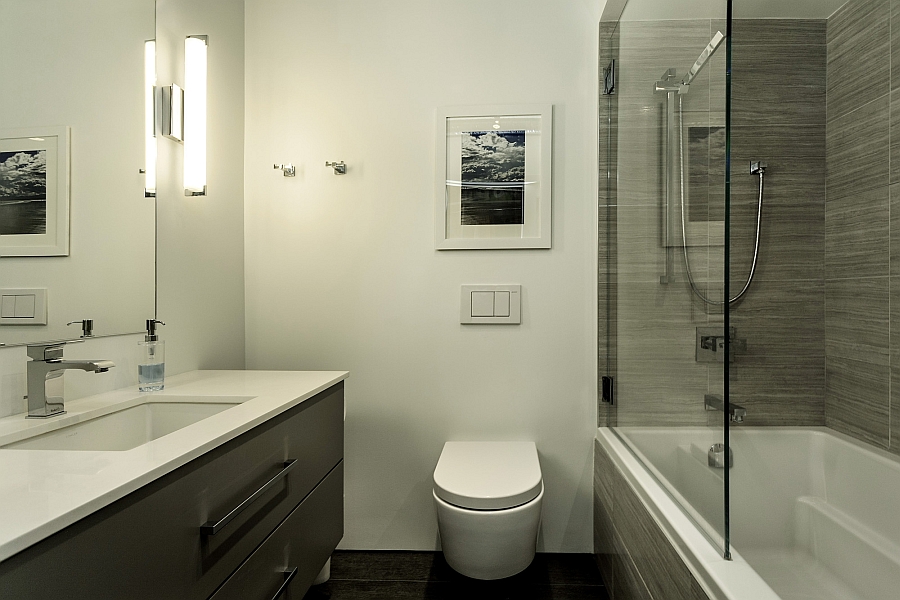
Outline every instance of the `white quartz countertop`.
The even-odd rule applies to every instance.
[[[234,396],[251,398],[231,408],[128,451],[79,451],[0,449],[0,562],[241,434],[347,378],[347,371],[195,371],[167,378],[164,391],[140,394],[135,386],[77,400],[66,402],[67,415],[45,419],[27,419],[21,414],[0,419],[0,446],[76,422],[147,396],[163,401],[168,396]]]

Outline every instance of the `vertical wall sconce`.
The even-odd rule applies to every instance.
[[[155,40],[149,40],[145,42],[144,65],[145,71],[144,86],[145,108],[145,178],[144,197],[156,197],[156,174],[157,150],[155,124],[156,105],[155,101],[156,79],[156,45]]]
[[[206,165],[207,143],[207,62],[208,36],[188,36],[185,41],[184,110],[184,187],[186,196],[205,196],[207,189]]]

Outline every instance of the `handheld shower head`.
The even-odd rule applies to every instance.
[[[704,49],[689,71],[687,75],[683,81],[683,85],[690,85],[691,81],[696,77],[708,61],[724,40],[725,36],[718,30],[710,42]]]

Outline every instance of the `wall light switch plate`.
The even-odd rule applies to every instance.
[[[462,285],[461,289],[460,302],[460,324],[521,324],[521,285]]]
[[[47,325],[47,289],[35,288],[2,288],[0,292],[0,325]]]

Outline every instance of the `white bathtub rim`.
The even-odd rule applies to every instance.
[[[732,549],[732,561],[725,560],[700,530],[610,428],[602,427],[598,429],[597,439],[608,453],[640,500],[707,595],[713,600],[782,600],[739,554]]]

